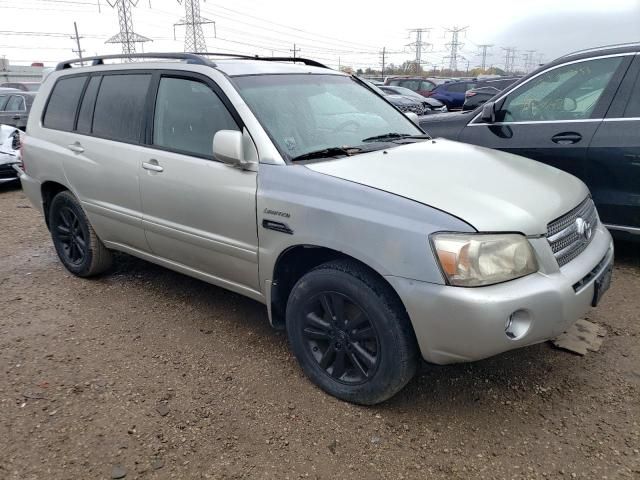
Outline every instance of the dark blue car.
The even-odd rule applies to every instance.
[[[436,87],[429,93],[429,97],[437,99],[446,105],[449,110],[456,109],[461,109],[465,100],[465,92],[475,87],[476,81],[454,81],[441,84]]]

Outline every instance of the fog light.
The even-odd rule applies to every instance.
[[[515,340],[522,338],[526,334],[530,327],[531,321],[529,313],[525,310],[517,310],[508,317],[505,323],[505,333],[510,339]]]

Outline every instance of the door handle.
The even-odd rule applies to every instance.
[[[147,170],[159,173],[164,171],[164,168],[158,164],[157,160],[152,159],[148,162],[143,162],[141,167]]]
[[[20,115],[16,115],[11,118],[14,120],[18,120],[22,118]]]
[[[566,145],[578,143],[582,138],[581,134],[574,132],[563,132],[555,135],[551,138],[552,142],[562,145]]]
[[[75,153],[83,153],[84,151],[84,149],[79,142],[76,142],[67,146],[68,149]]]

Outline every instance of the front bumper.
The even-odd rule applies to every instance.
[[[444,364],[479,360],[509,350],[545,341],[559,335],[589,310],[594,296],[594,283],[613,262],[613,245],[610,234],[603,226],[599,225],[589,246],[575,259],[559,269],[545,238],[531,240],[541,268],[539,272],[525,277],[500,284],[485,287],[467,288],[428,283],[397,277],[386,277],[401,297],[409,315],[424,359],[437,364]],[[512,339],[505,332],[505,326],[510,315],[517,311],[522,311],[527,325],[524,333]]]

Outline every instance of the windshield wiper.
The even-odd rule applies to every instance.
[[[343,155],[350,156],[361,152],[363,148],[346,146],[344,147],[332,147],[310,152],[291,158],[291,161],[298,161],[329,157],[339,155]]]
[[[369,137],[362,140],[362,142],[388,141],[393,141],[393,140],[409,138],[412,139],[422,139],[422,138],[426,139],[431,138],[426,134],[416,134],[416,135],[396,133],[395,132],[391,132],[385,134]]]

